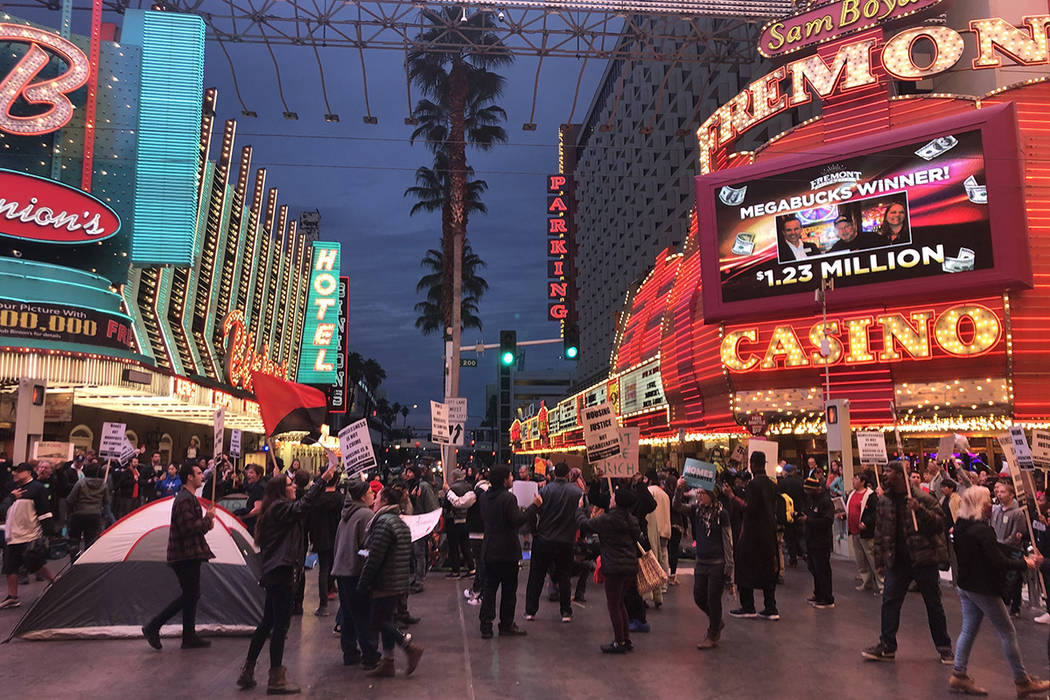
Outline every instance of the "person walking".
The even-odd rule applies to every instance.
[[[79,555],[82,541],[84,550],[90,547],[103,531],[103,514],[105,506],[109,501],[110,493],[106,483],[109,473],[109,465],[102,468],[97,461],[92,461],[84,467],[85,477],[75,484],[67,499],[70,515],[68,531],[70,560],[74,562]]]
[[[874,536],[878,498],[872,488],[875,480],[873,471],[867,470],[855,475],[853,479],[853,489],[847,498],[846,511],[847,530],[850,536],[861,581],[856,590],[861,591],[868,590],[879,596],[882,592],[882,578],[878,575],[874,555]]]
[[[613,496],[614,507],[607,512],[596,506],[592,506],[590,516],[581,508],[577,511],[576,522],[582,533],[594,533],[598,535],[601,555],[601,575],[604,580],[607,606],[614,633],[614,642],[600,646],[602,653],[623,654],[634,650],[630,635],[628,611],[625,602],[625,595],[629,587],[635,584],[638,570],[638,543],[641,536],[641,531],[637,518],[632,514],[637,498],[632,488],[619,488]]]
[[[30,574],[40,572],[51,584],[57,579],[47,567],[46,547],[42,547],[46,537],[53,533],[53,515],[47,490],[42,484],[34,479],[31,465],[27,461],[12,467],[12,490],[4,499],[1,510],[6,510],[2,572],[7,578],[8,595],[0,602],[0,609],[19,607],[19,572],[23,565]]]
[[[671,534],[671,508],[670,499],[667,493],[662,487],[658,476],[655,470],[649,470],[646,474],[645,479],[648,490],[656,504],[656,508],[646,516],[646,527],[649,544],[665,574],[669,575],[668,554],[668,545]],[[663,605],[663,594],[666,590],[666,586],[654,588],[651,595],[655,606],[658,610]]]
[[[145,639],[154,650],[160,651],[162,647],[159,632],[164,623],[181,610],[183,623],[181,649],[208,648],[211,643],[197,635],[195,627],[197,607],[200,595],[201,564],[215,557],[204,536],[213,528],[215,519],[215,505],[211,504],[205,512],[194,492],[203,485],[203,475],[198,465],[183,465],[179,479],[182,485],[172,501],[172,505],[167,554],[168,565],[173,569],[182,593],[141,628]]]
[[[432,486],[426,478],[421,467],[413,464],[406,467],[404,473],[406,492],[411,501],[413,515],[421,515],[432,512],[440,507]],[[411,591],[415,593],[422,592],[429,567],[429,538],[422,538],[412,543],[413,561],[413,570],[411,582]]]
[[[875,661],[894,661],[897,645],[896,634],[899,627],[901,609],[912,581],[917,584],[925,605],[931,636],[941,662],[945,664],[953,663],[954,658],[941,597],[939,567],[948,562],[943,513],[937,501],[905,478],[901,461],[890,461],[883,467],[882,480],[885,495],[878,500],[874,547],[878,572],[884,574],[880,640],[877,644],[862,651],[864,658]]]
[[[514,478],[508,467],[496,466],[490,470],[491,487],[479,498],[484,528],[482,555],[485,567],[485,574],[479,618],[482,638],[489,639],[493,637],[493,622],[496,617],[496,595],[500,593],[499,630],[501,637],[522,636],[527,633],[518,627],[514,621],[519,565],[521,558],[521,546],[518,539],[518,529],[531,518],[542,503],[542,497],[537,493],[532,504],[524,511],[518,506],[516,498],[510,490]]]
[[[953,663],[953,673],[949,680],[950,690],[971,695],[987,695],[987,691],[977,685],[967,674],[968,659],[982,620],[987,617],[999,634],[1004,655],[1012,670],[1018,698],[1045,693],[1050,687],[1050,681],[1040,680],[1028,675],[1022,660],[1015,629],[1001,596],[1006,580],[1006,571],[1035,570],[1043,560],[1040,554],[1034,554],[1021,559],[1005,556],[1001,550],[994,531],[987,521],[994,510],[986,489],[968,489],[961,498],[959,517],[955,522],[954,543],[959,568],[958,589],[963,619]]]
[[[698,608],[708,616],[709,620],[706,636],[696,647],[701,650],[712,649],[718,645],[724,624],[722,613],[722,597],[725,589],[733,587],[734,555],[732,532],[728,514],[712,490],[696,489],[695,500],[689,511],[696,545],[693,598]],[[678,490],[684,494],[685,478],[678,480]]]
[[[382,639],[382,657],[377,666],[366,674],[371,677],[391,677],[395,676],[394,647],[400,645],[407,656],[406,674],[411,675],[417,667],[424,650],[412,640],[412,636],[401,632],[395,625],[394,619],[399,599],[410,588],[410,562],[412,554],[411,532],[400,516],[402,493],[397,489],[386,486],[380,494],[377,511],[367,526],[366,539],[368,554],[360,575],[357,587],[358,592],[370,594],[370,615],[369,634],[372,641]]]
[[[379,665],[380,656],[375,641],[369,633],[370,615],[370,597],[367,593],[356,590],[365,561],[362,551],[366,549],[366,538],[368,525],[374,515],[372,509],[375,499],[375,493],[366,481],[352,477],[347,484],[347,495],[336,534],[332,573],[336,577],[343,616],[340,637],[344,665],[354,665],[359,663],[368,671]]]
[[[1020,561],[1023,557],[1027,536],[1027,525],[1024,513],[1019,506],[1016,499],[1013,485],[1010,480],[1002,480],[994,485],[994,492],[997,503],[992,507],[991,518],[991,526],[996,534],[997,540],[1010,558]],[[1007,572],[1005,585],[1002,593],[1004,601],[1008,606],[1012,617],[1019,617],[1022,599],[1023,575],[1012,569]]]
[[[477,474],[477,478],[467,499],[473,494],[474,500],[467,511],[467,519],[466,524],[468,532],[470,551],[475,571],[470,587],[464,590],[464,595],[469,605],[480,606],[485,572],[484,568],[483,546],[484,538],[484,523],[481,513],[479,498],[492,486],[488,480],[488,469]]]
[[[817,609],[829,609],[835,606],[832,588],[832,576],[830,560],[833,543],[833,526],[835,518],[835,510],[829,491],[821,480],[810,477],[805,480],[804,484],[807,494],[807,510],[795,517],[803,523],[805,530],[805,538],[808,555],[808,567],[814,581],[813,595],[807,602]]]
[[[317,554],[318,588],[319,605],[314,614],[319,617],[328,616],[327,606],[332,588],[332,572],[336,531],[341,520],[344,497],[337,491],[338,479],[333,479],[319,496],[316,507],[310,510],[307,520],[307,530],[313,551]]]
[[[735,559],[735,577],[740,607],[729,612],[731,616],[741,618],[760,618],[773,621],[781,619],[776,604],[775,590],[779,573],[777,546],[775,509],[777,496],[775,483],[765,474],[766,456],[761,452],[753,452],[750,458],[750,467],[753,477],[746,487],[744,495],[745,506]],[[763,590],[764,606],[762,612],[756,612],[754,594],[755,588]]]
[[[255,686],[254,669],[263,645],[269,636],[270,663],[267,694],[297,694],[301,690],[288,680],[283,660],[285,643],[293,606],[296,566],[302,564],[305,556],[305,532],[307,516],[319,501],[324,486],[335,479],[339,462],[334,453],[326,449],[329,459],[328,468],[301,497],[297,498],[295,478],[283,473],[275,476],[267,483],[256,522],[255,541],[260,550],[261,577],[260,582],[265,591],[263,616],[251,639],[246,658],[237,681],[238,686],[245,690]]]
[[[562,623],[572,622],[570,575],[573,567],[573,551],[577,528],[576,511],[583,494],[579,487],[567,480],[569,468],[565,462],[560,462],[553,469],[555,479],[538,491],[542,501],[538,511],[538,519],[531,554],[525,601],[525,620],[534,620],[537,612],[544,582],[549,571],[557,586]]]

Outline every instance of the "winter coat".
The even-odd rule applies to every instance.
[[[846,508],[846,513],[848,517],[850,503],[855,496],[861,498],[861,513],[860,522],[865,526],[857,533],[861,539],[873,539],[875,532],[875,525],[877,518],[877,506],[878,498],[874,491],[866,487],[863,491],[851,491],[847,497]]]
[[[737,585],[743,588],[762,588],[775,585],[779,574],[779,564],[775,509],[778,496],[775,483],[763,474],[757,474],[746,487],[744,497],[745,504],[739,538],[735,551],[735,577]]]
[[[691,519],[696,545],[695,559],[697,564],[723,564],[726,577],[732,580],[734,569],[734,552],[729,515],[721,505],[708,509],[696,504],[690,510]]]
[[[575,516],[582,492],[575,484],[570,484],[564,479],[556,479],[539,490],[543,501],[539,509],[538,524],[536,530],[536,536],[546,541],[571,544],[575,541],[577,528]]]
[[[460,479],[452,483],[445,495],[446,502],[448,506],[446,513],[447,521],[454,524],[465,525],[469,511],[476,501],[476,495],[473,499],[467,495],[472,493],[472,484],[465,479]]]
[[[312,547],[315,552],[333,551],[336,531],[339,524],[344,498],[338,491],[326,491],[319,494],[317,504],[310,512],[307,519],[307,529]]]
[[[484,533],[482,556],[484,562],[518,562],[521,558],[521,551],[518,536],[518,530],[536,511],[536,505],[531,505],[524,512],[518,505],[515,496],[502,485],[493,484],[489,490],[479,496],[481,513],[484,524]]]
[[[369,524],[366,539],[369,553],[362,570],[358,583],[358,591],[369,592],[374,596],[399,595],[408,591],[410,582],[410,566],[412,551],[411,535],[408,525],[400,518],[398,505],[384,507],[376,514]]]
[[[256,526],[255,542],[260,549],[261,570],[264,575],[282,566],[302,566],[305,557],[306,531],[306,520],[311,510],[316,506],[325,484],[318,478],[300,499],[292,500],[282,499],[274,501],[264,515],[260,516]]]
[[[637,544],[641,536],[641,530],[637,520],[629,511],[615,506],[613,509],[594,518],[588,518],[583,508],[576,511],[576,521],[581,533],[594,533],[598,535],[601,560],[601,570],[603,574],[633,576],[638,572],[638,557],[639,553]]]
[[[801,479],[793,473],[779,478],[777,484],[779,493],[787,494],[792,499],[795,512],[806,513],[808,502],[808,496]]]
[[[432,512],[440,507],[439,503],[432,486],[429,482],[424,479],[420,478],[415,483],[414,487],[406,490],[410,493],[416,487],[418,487],[418,495],[411,498],[413,513],[419,515]]]
[[[671,534],[671,510],[670,499],[665,491],[659,485],[649,485],[648,490],[656,505],[655,509],[646,517],[647,536],[652,546],[658,546],[661,539],[669,539]]]
[[[915,512],[902,503],[904,522],[898,524],[897,501],[906,498],[904,494],[888,493],[878,501],[874,543],[876,566],[880,568],[890,568],[896,564],[896,544],[898,527],[902,527],[910,562],[916,566],[941,565],[949,563],[943,511],[935,498],[910,484],[911,496],[919,502],[920,508]],[[916,530],[911,517],[913,511],[915,515]]]
[[[833,524],[835,516],[835,509],[829,491],[822,488],[819,492],[809,492],[807,509],[803,512],[806,517],[805,524],[805,540],[808,550],[830,551],[833,546]]]
[[[347,497],[343,507],[334,542],[334,554],[332,572],[333,576],[360,577],[366,558],[358,553],[366,548],[367,527],[374,514],[365,504]]]
[[[70,515],[80,514],[87,515],[101,515],[104,505],[110,501],[109,490],[104,479],[96,477],[86,477],[76,482],[67,499]]]
[[[954,531],[954,545],[957,557],[958,573],[957,585],[960,589],[975,593],[996,596],[1001,596],[1005,588],[1006,572],[1010,570],[1023,571],[1028,566],[1023,559],[1006,556],[991,526],[983,520],[960,518],[956,523]]]
[[[167,554],[167,562],[194,560],[209,560],[215,557],[206,541],[205,535],[214,525],[214,521],[205,518],[198,498],[189,489],[180,489],[174,498],[172,506]]]

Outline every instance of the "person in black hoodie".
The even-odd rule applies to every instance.
[[[766,456],[761,452],[753,452],[750,457],[750,466],[753,477],[746,487],[744,495],[745,506],[735,559],[735,577],[740,607],[729,612],[732,617],[747,618],[760,618],[773,621],[781,619],[776,605],[775,590],[779,572],[775,512],[777,495],[775,483],[765,474]],[[756,614],[754,594],[756,588],[763,590],[764,609]]]
[[[793,502],[794,512],[807,512],[807,497],[802,480],[798,475],[796,467],[791,464],[785,464],[783,468],[783,474],[778,480],[778,489],[781,494],[786,494]],[[803,545],[803,526],[797,522],[789,522],[784,525],[784,538],[788,552],[788,565],[793,568],[797,566],[799,557],[805,557],[805,551]]]
[[[592,506],[590,519],[582,508],[577,511],[576,521],[581,533],[594,533],[598,535],[601,554],[601,574],[604,580],[608,610],[614,633],[614,642],[601,646],[602,653],[621,654],[634,650],[630,635],[628,612],[625,602],[625,593],[635,582],[638,570],[638,543],[642,535],[638,520],[632,513],[637,501],[635,490],[628,488],[620,488],[615,493],[614,500],[615,506],[606,513],[599,507]]]
[[[337,489],[337,480],[333,480],[320,495],[316,506],[308,515],[308,533],[312,547],[317,556],[319,606],[314,614],[320,617],[328,615],[327,605],[331,590],[330,585],[336,531],[338,530],[343,504],[343,496]]]
[[[808,554],[808,567],[814,581],[813,596],[806,601],[819,610],[833,608],[835,604],[832,589],[832,575],[830,561],[831,551],[833,547],[833,535],[832,528],[835,516],[835,510],[829,493],[821,480],[810,476],[804,482],[807,498],[804,512],[796,512],[794,520],[804,525],[806,546]]]
[[[954,529],[954,544],[958,561],[958,589],[963,617],[962,628],[957,640],[952,675],[949,681],[949,690],[974,695],[987,695],[987,691],[977,686],[967,674],[968,658],[982,619],[987,616],[1000,636],[1004,653],[1013,671],[1018,698],[1038,694],[1045,695],[1050,686],[1050,681],[1039,680],[1028,675],[1022,661],[1014,627],[1001,596],[1005,583],[1005,573],[1010,570],[1036,569],[1042,560],[1041,555],[1035,554],[1022,559],[1014,559],[1006,556],[1000,548],[994,531],[988,522],[992,507],[988,490],[981,488],[970,488],[963,493],[959,516]]]
[[[335,478],[339,462],[335,454],[328,450],[329,466],[319,479],[306,491],[302,498],[297,498],[295,481],[283,473],[274,477],[267,483],[256,524],[255,541],[260,550],[260,561],[262,572],[260,583],[265,590],[264,615],[252,637],[247,656],[236,683],[243,689],[255,687],[254,668],[266,639],[270,637],[270,664],[267,694],[296,694],[300,689],[288,681],[283,661],[284,648],[293,604],[296,566],[301,567],[305,556],[305,521],[310,510],[316,505],[324,485]]]

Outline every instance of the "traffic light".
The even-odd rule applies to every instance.
[[[576,360],[579,352],[579,329],[574,325],[566,324],[563,331],[563,350],[564,358],[570,360]]]
[[[516,361],[516,331],[512,330],[500,330],[500,363],[504,366],[508,367],[514,365]]]

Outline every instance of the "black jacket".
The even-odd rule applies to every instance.
[[[367,541],[369,554],[366,560],[358,582],[358,590],[376,595],[391,595],[405,593],[409,590],[410,567],[412,547],[410,529],[400,517],[397,506],[387,506],[376,514],[369,526]]]
[[[337,491],[323,491],[318,497],[317,505],[309,513],[307,524],[310,541],[315,552],[333,551],[334,547],[335,534],[338,527],[344,501],[343,495]]]
[[[835,515],[835,509],[827,489],[821,489],[819,493],[809,492],[808,501],[805,511],[800,511],[806,516],[805,527],[805,540],[808,549],[813,550],[830,551],[833,547],[833,533],[832,529]]]
[[[613,509],[594,518],[588,518],[583,508],[576,511],[576,522],[582,533],[594,533],[598,535],[601,555],[601,571],[607,575],[635,575],[638,570],[638,544],[642,533],[637,519],[625,509],[614,507]]]
[[[582,493],[578,486],[569,483],[563,479],[556,479],[539,490],[543,501],[538,512],[537,537],[547,541],[571,544],[575,541],[577,526],[575,516]]]
[[[775,483],[763,474],[756,474],[746,487],[744,498],[746,503],[739,538],[735,550],[735,577],[737,585],[747,588],[762,588],[776,584],[779,573],[778,546],[776,533],[775,502],[778,497]]]
[[[960,518],[956,521],[953,538],[958,564],[958,579],[957,584],[959,588],[974,593],[998,596],[1002,595],[1005,587],[1005,575],[1008,570],[1024,570],[1027,566],[1023,559],[1013,559],[1006,556],[998,543],[993,529],[986,521]]]
[[[258,531],[255,538],[256,544],[260,549],[261,568],[264,575],[282,566],[302,566],[305,556],[305,521],[308,514],[315,505],[324,486],[319,478],[307,491],[302,498],[293,501],[285,499],[274,501],[258,525]]]
[[[793,500],[794,512],[806,513],[808,508],[808,496],[805,490],[801,479],[795,474],[783,476],[778,479],[778,491],[789,496]]]
[[[487,562],[518,562],[521,558],[521,551],[518,536],[518,529],[536,512],[536,507],[532,504],[524,512],[518,505],[514,494],[501,484],[493,484],[490,489],[478,497],[482,519],[484,523],[484,536],[482,552],[483,560]]]

